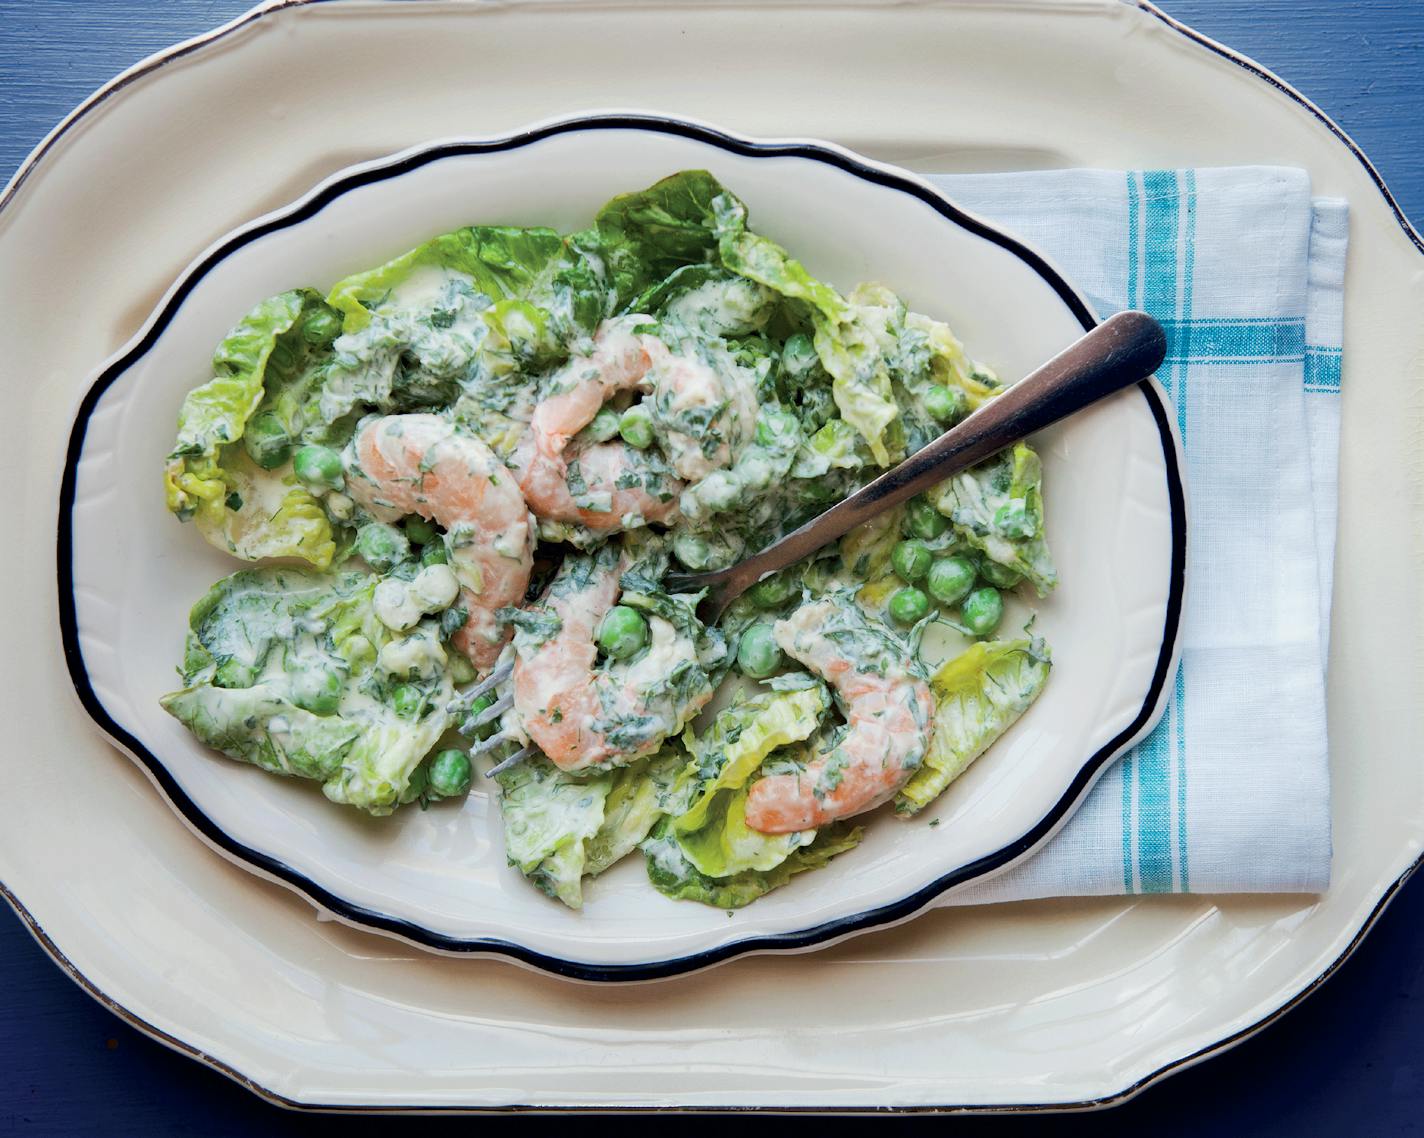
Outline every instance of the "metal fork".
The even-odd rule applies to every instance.
[[[1166,340],[1162,326],[1145,312],[1127,311],[1112,316],[1023,379],[1004,390],[931,443],[823,513],[752,556],[728,568],[708,573],[669,573],[663,583],[669,594],[708,590],[698,607],[698,617],[710,626],[740,594],[766,576],[799,561],[841,537],[864,522],[965,469],[974,466],[1029,435],[1151,375],[1165,358]]]

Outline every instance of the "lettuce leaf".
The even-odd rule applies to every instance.
[[[582,906],[582,879],[587,860],[586,843],[600,830],[614,776],[607,772],[580,779],[569,775],[542,756],[534,756],[496,776],[501,788],[500,807],[503,818],[507,860],[544,892],[576,910]]]
[[[675,742],[669,742],[655,755],[629,766],[617,769],[605,802],[603,819],[597,831],[585,843],[585,874],[591,876],[599,874],[635,850],[663,815],[677,776],[686,766],[688,756]]]
[[[255,463],[267,470],[281,465],[309,435],[319,435],[326,441],[335,441],[331,424],[321,417],[320,395],[333,361],[332,345],[342,327],[339,315],[314,292],[305,289],[298,322],[289,332],[276,336],[263,376],[263,399],[242,436],[245,450]]]
[[[430,268],[461,275],[496,308],[495,318],[507,324],[516,312],[541,323],[550,320],[565,337],[577,328],[589,334],[606,312],[602,285],[595,268],[555,230],[540,227],[474,226],[443,234],[376,268],[344,278],[331,289],[326,301],[343,316],[343,333],[351,334],[370,324],[372,311],[380,308],[403,283],[409,282],[417,269]],[[499,307],[500,302],[513,300],[525,305]]]
[[[814,330],[814,345],[823,365],[832,378],[832,393],[842,417],[859,431],[879,465],[889,465],[895,456],[886,441],[887,429],[899,416],[886,359],[872,324],[863,318],[860,308],[844,299],[834,288],[812,277],[803,266],[773,241],[745,230],[746,209],[739,201],[726,194],[732,204],[722,203],[720,250],[724,265],[788,298],[804,302],[809,308]]]
[[[296,776],[323,782],[336,776],[362,732],[362,726],[338,717],[319,717],[300,708],[281,695],[277,684],[260,684],[253,687],[232,689],[209,686],[181,690],[162,697],[161,705],[206,744],[234,758],[251,763],[273,773]],[[271,724],[286,724],[279,730]]]
[[[994,561],[1017,570],[1033,584],[1039,596],[1044,596],[1057,584],[1057,576],[1044,534],[1041,461],[1028,443],[1021,442],[997,456],[943,482],[929,492],[929,498],[940,513],[951,519],[957,533],[968,543]]]
[[[231,757],[276,773],[319,780],[327,797],[380,815],[409,799],[412,774],[448,726],[447,706],[454,694],[435,622],[425,621],[405,635],[390,632],[375,615],[371,597],[378,579],[362,572],[318,574],[305,569],[274,567],[241,571],[217,583],[192,609],[182,671],[185,688],[162,697],[160,704],[204,742]],[[383,648],[400,640],[402,668],[398,676],[382,668]],[[397,710],[397,688],[408,702],[413,692],[419,698]]]
[[[322,504],[298,482],[289,465],[275,471],[262,470],[240,447],[231,447],[223,455],[224,466],[216,467],[223,496],[201,507],[192,518],[196,526],[210,544],[243,560],[254,561],[270,558],[297,557],[321,570],[331,566],[337,546],[336,537]]]
[[[965,394],[969,411],[973,411],[1002,390],[999,380],[993,371],[984,364],[969,360],[962,345],[947,324],[915,312],[907,312],[904,319],[904,327],[899,348],[901,360],[906,362],[919,352],[925,353],[929,379],[940,385],[959,388]]]
[[[981,641],[943,665],[930,680],[936,700],[933,735],[924,762],[897,796],[894,809],[900,815],[911,816],[930,804],[1016,721],[1041,693],[1050,672],[1050,655],[1041,640]]]
[[[317,293],[303,289],[280,294],[257,305],[221,342],[213,357],[213,379],[187,394],[179,414],[177,439],[165,469],[165,495],[168,508],[183,520],[194,519],[207,541],[243,559],[296,556],[321,569],[328,567],[336,547],[331,527],[319,503],[291,476],[289,468],[270,470],[257,462],[279,467],[287,458],[278,435],[264,433],[262,446],[245,446],[248,427],[268,397],[268,383],[274,392],[287,392],[316,366],[304,329],[323,308]]]
[[[684,266],[716,263],[718,244],[718,200],[731,197],[718,181],[705,170],[684,170],[643,190],[620,195],[607,202],[596,216],[592,227],[570,239],[574,246],[601,260],[614,295],[614,310],[630,310],[630,302]]]
[[[674,779],[686,763],[686,754],[671,742],[654,755],[617,770],[589,774],[564,772],[542,756],[535,756],[495,776],[501,787],[500,808],[503,817],[507,860],[542,891],[576,910],[582,907],[584,877],[598,875],[637,847],[659,819]]]
[[[395,413],[451,407],[458,420],[503,454],[508,454],[532,411],[535,390],[531,375],[566,358],[573,345],[587,341],[609,308],[602,266],[551,229],[477,225],[443,234],[383,265],[337,282],[327,299],[342,318],[342,335],[334,343],[335,361],[321,389],[320,419],[341,426],[331,441],[339,446],[344,428],[364,411]]]
[[[260,302],[224,338],[213,355],[213,379],[190,392],[179,411],[177,440],[169,458],[173,459],[197,459],[215,456],[221,447],[240,440],[248,420],[263,399],[265,369],[281,335],[291,330],[301,315],[308,296],[308,290],[292,290]]]
[[[794,875],[823,867],[835,856],[858,845],[863,833],[861,827],[839,822],[822,828],[810,844],[794,850],[781,862],[767,870],[746,869],[728,877],[714,878],[700,872],[688,858],[672,831],[669,822],[663,821],[642,845],[650,881],[661,893],[673,899],[692,900],[723,909],[739,908],[788,883]]]
[[[765,834],[750,828],[744,819],[748,784],[765,759],[778,748],[808,739],[817,729],[830,706],[828,691],[818,683],[794,691],[765,691],[721,711],[701,739],[688,732],[688,743],[701,782],[687,810],[673,820],[669,832],[696,871],[711,877],[729,877],[745,870],[768,871],[783,861],[795,850],[812,842],[815,830],[785,834]]]

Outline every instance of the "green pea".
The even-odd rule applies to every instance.
[[[749,589],[747,595],[752,604],[759,609],[768,610],[779,608],[800,592],[799,584],[788,574],[776,574],[759,581]]]
[[[914,583],[924,578],[929,571],[933,560],[933,555],[929,547],[921,541],[914,539],[899,542],[893,549],[891,560],[894,571],[905,583]]]
[[[403,526],[406,537],[412,544],[424,546],[434,541],[437,535],[437,529],[431,522],[417,515],[410,515],[404,519]]]
[[[799,422],[793,413],[778,407],[763,408],[759,416],[756,428],[756,442],[763,446],[771,446],[781,439],[790,439],[799,435]]]
[[[252,687],[255,682],[257,670],[254,666],[231,656],[219,664],[214,675],[214,685],[221,688],[239,689]]]
[[[459,650],[449,653],[448,668],[452,681],[457,684],[467,683],[475,679],[477,673],[472,663]]]
[[[497,695],[494,691],[490,691],[476,699],[471,705],[462,724],[459,729],[461,733],[469,737],[479,739],[486,738],[498,729],[498,724],[494,722],[486,723],[476,727],[474,723],[478,716],[496,702]]]
[[[253,417],[246,425],[243,435],[244,445],[251,459],[264,469],[274,469],[286,461],[291,454],[292,440],[280,418],[272,411],[264,411]]]
[[[933,419],[942,424],[951,425],[964,418],[968,410],[968,399],[962,390],[941,385],[933,385],[924,393],[923,400],[926,410]]]
[[[328,346],[342,331],[342,319],[338,314],[330,309],[323,307],[314,311],[307,316],[302,326],[302,335],[307,342],[320,347]]]
[[[619,434],[620,426],[620,414],[611,407],[605,407],[600,409],[593,419],[584,429],[583,433],[595,442],[606,442]]]
[[[912,624],[926,616],[929,611],[929,601],[924,592],[912,585],[900,589],[890,597],[888,608],[892,619],[901,624]]]
[[[782,350],[782,366],[793,379],[803,379],[811,370],[821,364],[811,337],[804,333],[798,333],[787,339]]]
[[[443,541],[435,540],[423,546],[421,554],[421,566],[428,566],[434,564],[448,564],[448,553]]]
[[[929,570],[926,586],[930,595],[942,604],[953,605],[957,604],[972,591],[977,571],[975,563],[969,558],[955,555],[936,560]]]
[[[707,509],[717,513],[726,512],[734,507],[742,497],[743,488],[739,481],[726,470],[714,470],[698,483],[696,493]]]
[[[614,659],[622,660],[630,658],[647,644],[649,631],[647,622],[640,612],[628,606],[616,605],[604,617],[598,633],[598,644],[607,655]]]
[[[950,523],[932,504],[923,498],[915,498],[908,503],[906,509],[906,524],[911,535],[924,540],[932,540],[944,535]]]
[[[984,637],[993,633],[1002,620],[1004,607],[1002,597],[998,590],[988,585],[975,590],[966,597],[961,607],[961,620],[965,627],[975,636]]]
[[[636,404],[623,412],[619,424],[619,434],[627,444],[637,449],[645,449],[652,445],[654,434],[651,413],[641,404]]]
[[[1022,574],[1014,568],[985,557],[980,560],[979,574],[986,582],[1000,589],[1012,588],[1022,580]]]
[[[425,697],[419,688],[411,684],[401,684],[395,688],[391,695],[392,704],[398,716],[410,719],[418,718],[425,702]]]
[[[410,544],[405,535],[396,527],[380,523],[369,523],[359,529],[354,550],[377,572],[386,572],[410,556]]]
[[[334,669],[318,666],[301,669],[293,679],[292,700],[299,707],[318,716],[327,716],[335,713],[339,704],[344,686],[342,678]]]
[[[293,459],[294,472],[299,480],[311,489],[341,490],[344,485],[344,475],[340,458],[335,450],[321,445],[306,445],[299,449]]]
[[[695,534],[680,532],[674,537],[673,550],[675,555],[685,567],[694,571],[700,571],[708,566],[711,556],[711,548],[708,542]]]
[[[429,763],[429,786],[431,797],[448,798],[463,794],[469,789],[472,775],[472,767],[468,756],[459,749],[451,748],[439,751]]]
[[[737,665],[742,674],[755,679],[766,678],[778,670],[782,663],[782,653],[774,638],[772,627],[769,623],[762,622],[752,625],[743,632],[737,650]]]

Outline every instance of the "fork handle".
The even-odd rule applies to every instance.
[[[985,460],[1018,441],[1151,375],[1165,358],[1166,336],[1160,324],[1145,312],[1125,311],[1110,317],[1045,364],[986,403],[940,437],[814,519],[734,567],[699,579],[720,578],[728,600],[767,575],[805,558],[875,516],[932,487],[948,477]]]

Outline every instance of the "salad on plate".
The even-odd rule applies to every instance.
[[[164,477],[168,509],[246,567],[217,582],[191,609],[178,689],[160,702],[201,741],[231,758],[319,783],[327,799],[382,816],[466,796],[480,771],[493,777],[509,863],[548,895],[579,909],[587,880],[641,850],[651,885],[666,896],[736,909],[854,847],[871,812],[888,805],[903,819],[923,811],[1030,706],[1049,677],[1049,648],[1035,635],[1004,635],[1006,593],[1046,595],[1057,580],[1046,540],[1039,456],[1023,442],[754,586],[710,626],[698,618],[697,597],[664,589],[670,566],[699,571],[729,566],[794,529],[930,441],[1002,389],[991,369],[970,359],[950,329],[875,283],[842,294],[749,226],[746,206],[706,171],[688,170],[608,202],[582,232],[476,225],[445,234],[325,291],[299,287],[257,303],[216,348],[211,378],[186,395]]]

